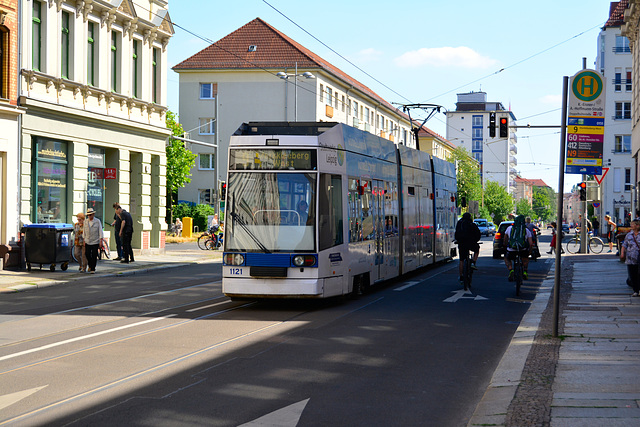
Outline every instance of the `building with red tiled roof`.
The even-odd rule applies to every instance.
[[[216,183],[225,179],[227,168],[227,150],[229,138],[244,121],[328,121],[345,123],[383,137],[397,143],[416,148],[409,117],[369,88],[338,68],[259,18],[257,18],[173,67],[179,75],[179,105],[180,121],[185,130],[190,130],[189,139],[219,146],[219,154],[217,160],[212,148],[195,144],[191,148],[199,157],[196,168],[192,171],[192,182],[178,193],[180,201],[214,204]]]

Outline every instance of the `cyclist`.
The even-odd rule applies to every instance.
[[[477,270],[476,264],[479,254],[480,248],[478,242],[481,238],[481,234],[477,224],[473,221],[470,213],[466,212],[457,223],[454,237],[457,242],[460,254],[459,273],[459,281],[463,284],[463,266],[464,262],[469,256],[469,252],[473,251],[473,257],[471,263],[471,268]]]
[[[525,219],[525,223],[526,227],[532,234],[533,245],[531,248],[531,258],[535,260],[540,257],[540,253],[538,247],[537,233],[540,229],[536,225],[531,222],[531,219],[528,215]]]
[[[513,281],[514,277],[514,272],[511,261],[517,256],[521,259],[523,266],[523,278],[528,280],[528,258],[530,250],[533,246],[533,240],[531,231],[526,227],[524,215],[518,215],[513,224],[508,227],[505,232],[504,245],[507,249],[505,260],[505,264],[509,272],[509,281]]]

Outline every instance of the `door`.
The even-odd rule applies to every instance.
[[[373,180],[373,211],[375,226],[375,264],[377,271],[377,276],[379,280],[383,280],[387,274],[385,266],[384,253],[384,182],[379,180]]]

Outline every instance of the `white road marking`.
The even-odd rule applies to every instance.
[[[190,310],[186,310],[186,312],[190,312],[189,313],[205,309],[228,303],[230,301],[226,300],[228,301],[224,301],[208,305],[191,309]]]
[[[470,291],[460,290],[458,291],[453,291],[451,292],[455,294],[454,295],[444,300],[443,302],[452,303],[454,303],[461,299],[470,299],[476,301],[488,300],[488,298],[483,297],[479,295],[473,296],[472,292]],[[472,295],[470,296],[464,296],[466,295]]]
[[[18,402],[23,399],[47,387],[48,385],[37,387],[30,389],[25,390],[0,396],[0,410],[1,410],[13,404]]]
[[[420,283],[419,281],[409,281],[411,282],[406,282],[405,285],[394,289],[394,291],[401,291],[411,287]]]
[[[102,331],[87,335],[85,335],[70,339],[53,343],[43,346],[20,352],[7,355],[0,357],[0,361],[2,361],[48,349],[67,344],[87,339],[122,330],[166,319],[177,316],[177,314],[170,314],[172,315],[149,319],[144,321],[122,326]]]
[[[305,408],[310,399],[306,399],[275,411],[250,422],[241,425],[238,427],[269,427],[273,426],[286,427],[296,427]]]

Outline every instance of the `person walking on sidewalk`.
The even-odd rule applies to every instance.
[[[86,214],[87,218],[86,218],[83,230],[84,243],[85,247],[89,271],[90,273],[94,274],[97,262],[100,241],[103,236],[103,232],[102,225],[99,219],[95,218],[95,211],[93,208],[89,208]]]
[[[627,283],[633,288],[633,297],[638,297],[640,290],[640,276],[639,272],[640,254],[640,220],[633,220],[631,223],[631,230],[625,237],[620,250],[620,256],[621,260],[624,260],[627,267],[628,275]]]
[[[125,263],[134,262],[134,257],[132,248],[131,244],[133,231],[133,222],[130,213],[118,206],[116,209],[116,213],[120,218],[122,222],[119,231],[123,246],[123,258],[120,263]]]
[[[546,253],[548,254],[552,254],[555,250],[556,246],[556,237],[558,232],[557,230],[557,226],[556,222],[551,222],[550,224],[552,227],[552,238],[550,246],[550,250]],[[560,238],[562,241],[562,237],[564,233],[560,230]],[[561,253],[565,253],[564,252],[561,245]]]
[[[610,215],[605,215],[605,220],[607,224],[607,236],[609,247],[609,251],[607,252],[611,253],[613,248],[613,242],[615,238],[615,232],[617,228],[617,227],[616,223],[612,221]]]
[[[117,213],[114,212],[114,220],[111,224],[114,228],[115,239],[117,252],[117,258],[115,258],[115,261],[119,261],[123,259],[123,251],[122,242],[120,236],[120,229],[122,221],[121,220]],[[117,209],[120,205],[117,202],[113,204],[114,211],[117,211]]]
[[[79,271],[86,272],[87,266],[87,262],[84,243],[83,231],[85,218],[85,214],[81,212],[76,215],[77,221],[74,225],[74,244],[73,248],[74,254],[73,254],[77,260],[79,264]]]

